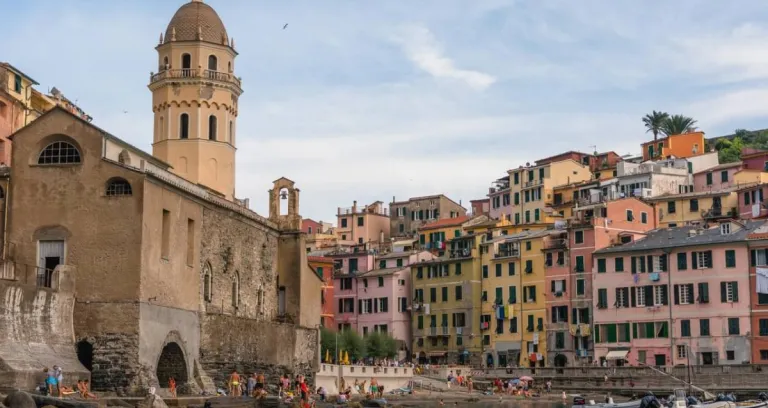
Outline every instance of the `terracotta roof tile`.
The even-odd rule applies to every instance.
[[[331,258],[319,256],[307,256],[307,258],[308,262],[323,263],[327,263],[331,264],[335,261]]]

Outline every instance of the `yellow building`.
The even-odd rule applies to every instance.
[[[543,366],[546,360],[546,348],[545,323],[546,319],[545,272],[543,249],[543,238],[550,233],[544,230],[538,230],[495,236],[483,242],[481,250],[482,256],[482,309],[481,324],[483,351],[483,364],[497,366]]]
[[[423,226],[418,229],[419,233],[419,244],[422,249],[426,249],[439,256],[443,256],[446,252],[450,239],[462,236],[462,225],[470,220],[470,216],[460,216],[453,218],[447,218],[441,219]]]
[[[653,205],[656,218],[656,224],[658,228],[678,227],[685,226],[695,222],[714,221],[718,219],[738,217],[738,187],[731,187],[722,190],[675,194],[647,198],[646,202]]]
[[[456,236],[449,238],[448,232],[435,230],[433,234],[438,232],[446,234],[445,247],[441,256],[433,260],[411,264],[411,277],[414,294],[414,302],[412,307],[413,353],[419,362],[437,364],[479,364],[482,351],[480,331],[480,297],[481,293],[480,244],[483,236],[474,233],[472,226],[488,220],[486,216],[478,216],[451,230]]]
[[[551,224],[564,218],[553,208],[554,196],[554,187],[578,182],[591,180],[593,176],[588,165],[582,164],[572,159],[567,159],[508,170],[510,178],[511,210],[511,219],[514,225],[521,225]]]

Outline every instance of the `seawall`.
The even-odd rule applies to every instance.
[[[90,373],[78,360],[75,349],[73,323],[74,295],[75,286],[73,268],[59,265],[52,276],[52,288],[23,284],[16,280],[0,279],[0,388],[11,389],[17,388],[29,390],[44,382],[43,368],[55,365],[62,367],[66,384],[76,383],[78,379],[90,379]]]
[[[407,386],[413,377],[413,369],[405,367],[379,367],[369,366],[321,364],[320,370],[316,375],[316,387],[324,387],[329,395],[338,395],[342,378],[347,387],[353,387],[352,394],[359,394],[354,389],[354,384],[356,380],[360,383],[366,381],[366,388],[368,388],[371,382],[371,378],[375,378],[379,384],[384,386],[385,393],[392,390]]]

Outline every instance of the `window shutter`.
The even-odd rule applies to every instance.
[[[697,258],[697,252],[693,251],[695,252],[691,252],[691,259],[692,269],[698,269]]]
[[[738,282],[734,281],[735,282],[731,282],[733,290],[733,300],[734,302],[738,302],[739,301],[738,294]]]
[[[343,313],[343,301],[344,300],[340,299],[338,301],[338,307],[339,313]]]
[[[630,334],[630,326],[629,324],[625,324],[624,326],[625,332],[625,337],[628,341],[629,340],[631,339]]]
[[[558,308],[557,306],[553,306],[551,312],[551,320],[552,322],[556,322],[555,320],[556,312]]]
[[[374,313],[378,313],[378,303],[377,299],[373,299],[373,311]]]
[[[665,284],[664,286],[661,286],[662,290],[662,296],[661,294],[662,300],[662,305],[668,305],[669,303],[668,288]]]
[[[636,301],[636,290],[639,288],[635,287],[634,288],[630,288],[631,302],[631,307],[635,307],[637,306]]]
[[[652,285],[648,285],[644,287],[645,293],[645,298],[646,306],[649,306],[655,304],[654,299],[654,294],[653,287]]]
[[[529,287],[529,293],[530,297],[533,302],[536,302],[536,295],[535,286],[531,286],[533,287]]]
[[[456,313],[452,314],[452,326],[455,327],[456,327],[456,314],[454,314]]]
[[[690,302],[691,304],[695,303],[694,286],[693,284],[687,284],[689,296],[691,296]]]
[[[639,257],[638,257],[640,264],[640,268],[639,268],[641,273],[645,273],[646,272],[645,257],[641,256]]]
[[[647,264],[646,264],[648,273],[653,271],[653,264],[652,259],[653,261],[653,256],[649,255],[647,257]],[[642,271],[645,272],[645,270]]]
[[[636,274],[637,272],[636,257],[632,256],[634,257],[631,257],[631,272],[632,274]]]
[[[727,301],[727,284],[726,282],[722,282],[720,283],[721,295],[721,303],[726,303]]]
[[[563,282],[563,292],[567,292],[567,280],[566,280],[561,281]]]
[[[680,304],[679,293],[679,285],[675,284],[673,287],[674,293],[674,303],[675,305],[679,305]]]
[[[576,322],[578,317],[578,313],[576,308],[572,308],[572,322]]]
[[[677,266],[678,270],[686,270],[687,268],[687,253],[682,252],[677,254]]]
[[[594,330],[594,342],[597,343],[601,343],[600,334],[600,325],[595,325]]]
[[[511,287],[510,290],[510,303],[515,304],[517,299],[516,298],[516,287]]]
[[[667,271],[667,254],[663,254],[659,256],[661,271]]]
[[[363,300],[362,302],[362,300],[358,300],[358,312],[361,313],[362,313],[363,310],[362,305]]]
[[[638,338],[638,325],[637,323],[633,323],[632,326],[633,334],[633,338]]]
[[[551,281],[551,292],[554,293],[555,293],[556,289],[556,281],[552,280],[554,281]]]
[[[703,266],[707,268],[712,268],[713,264],[712,266],[713,259],[712,256],[712,252],[713,251],[709,250],[705,252],[705,261],[707,264]]]
[[[756,266],[756,250],[751,250],[750,253],[750,265],[752,266]]]
[[[698,292],[699,290],[698,298],[700,303],[707,303],[709,302],[708,297],[708,283],[702,282],[704,283],[698,283]]]

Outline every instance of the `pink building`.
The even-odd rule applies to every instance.
[[[374,262],[374,256],[366,251],[356,252],[343,252],[327,253],[326,256],[334,259],[334,290],[333,294],[336,307],[335,321],[339,330],[351,329],[358,330],[358,312],[357,305],[358,283],[355,277],[372,269]]]
[[[596,251],[595,258],[593,296],[596,300],[593,335],[596,359],[614,364],[646,364],[659,366],[683,364],[708,365],[749,363],[751,359],[750,334],[752,328],[750,320],[749,257],[746,239],[748,233],[763,223],[749,220],[744,224],[726,221],[706,229],[690,226],[656,230],[643,239]]]
[[[746,169],[762,171],[768,171],[768,151],[751,148],[743,148],[741,152],[740,158],[743,163],[743,167]]]
[[[323,228],[323,223],[319,222],[306,218],[302,218],[301,229],[303,233],[310,234],[316,234],[322,232]]]
[[[735,175],[738,171],[742,170],[743,166],[742,162],[735,162],[722,164],[693,174],[694,188],[694,192],[711,191],[716,191],[736,186]]]
[[[367,206],[358,207],[356,200],[351,208],[337,208],[337,222],[336,234],[339,238],[339,244],[343,246],[351,246],[360,245],[368,249],[378,248],[389,243],[390,233],[390,220],[388,212],[381,201],[377,201]]]
[[[765,198],[768,197],[768,185],[760,183],[751,184],[737,190],[738,194],[738,207],[739,217],[743,219],[763,218],[768,216],[768,209],[764,204]]]

